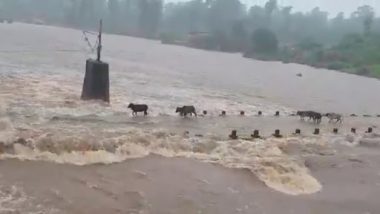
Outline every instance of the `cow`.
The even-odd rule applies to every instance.
[[[313,122],[317,123],[321,123],[322,119],[322,114],[318,113],[319,112],[309,111],[299,111],[298,110],[297,115],[300,116],[301,120],[304,120],[305,117],[307,117],[310,119],[308,120],[313,120]]]
[[[137,115],[138,112],[144,112],[145,117],[147,114],[148,116],[148,105],[144,104],[136,104],[130,103],[128,107],[129,108],[133,111],[132,114],[132,115],[136,116],[134,115]]]
[[[182,116],[186,117],[189,113],[192,117],[193,114],[196,118],[197,116],[196,110],[194,106],[184,106],[182,107],[177,107],[176,112],[177,113],[178,113]]]
[[[322,114],[317,112],[311,112],[311,116],[312,120],[316,123],[321,123],[322,121]]]
[[[326,116],[328,119],[329,117],[329,123],[333,122],[335,120],[337,124],[338,122],[342,123],[343,121],[343,116],[340,114],[332,113],[328,113],[323,116]]]

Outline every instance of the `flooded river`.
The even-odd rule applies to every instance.
[[[10,25],[0,24],[0,181],[0,213],[281,213],[378,213],[380,209],[375,199],[380,196],[379,135],[375,132],[380,123],[380,97],[376,95],[380,88],[379,80],[299,65],[257,61],[243,58],[238,54],[219,53],[161,44],[155,41],[105,34],[103,60],[110,64],[111,103],[83,102],[80,98],[86,59],[92,55],[80,31],[55,27],[38,26],[15,23]],[[290,115],[301,109],[345,114],[344,124],[330,124],[325,121],[319,126]],[[195,105],[199,111],[208,110],[208,116],[182,119],[174,113],[176,106]],[[127,107],[130,102],[148,104],[150,108],[149,117],[132,117]],[[253,140],[249,137],[254,129],[260,129],[263,139]],[[242,140],[228,140],[228,134],[237,129]],[[277,139],[270,136],[275,129],[281,129],[285,138]],[[321,128],[321,135],[312,135],[314,128]],[[292,134],[296,128],[302,129],[302,136]],[[364,133],[368,127],[374,128],[375,133]],[[218,117],[222,110],[227,111],[227,117]],[[339,128],[339,134],[331,134],[332,128]],[[337,190],[347,188],[343,195],[338,195]],[[276,111],[280,111],[281,117],[273,117]],[[350,133],[351,127],[358,130],[356,134]],[[238,116],[240,111],[246,111],[246,116]],[[262,117],[256,117],[258,111],[264,112]],[[361,117],[365,114],[374,116],[369,118]],[[353,170],[357,177],[349,176]],[[354,113],[360,117],[348,117]]]

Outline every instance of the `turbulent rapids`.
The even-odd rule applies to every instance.
[[[69,123],[65,121],[54,121],[39,127],[30,127],[16,128],[7,120],[1,121],[1,141],[3,141],[1,158],[15,158],[23,160],[35,160],[50,161],[62,164],[72,164],[81,166],[98,163],[109,164],[120,162],[133,158],[141,158],[153,154],[161,155],[167,157],[185,157],[213,163],[217,163],[227,167],[249,169],[269,186],[280,191],[291,194],[300,194],[313,193],[319,191],[321,187],[317,180],[312,177],[302,162],[282,152],[281,148],[290,142],[301,144],[301,140],[294,139],[257,141],[229,141],[224,137],[219,137],[215,135],[208,135],[200,137],[181,135],[177,133],[170,133],[164,129],[156,130],[154,125],[148,125],[154,129],[142,128],[134,128],[119,124],[119,129],[113,125],[98,127],[101,122],[96,119],[88,120],[88,125],[79,125],[79,123]],[[309,142],[325,148],[324,144],[315,139]],[[82,118],[82,124],[87,122]],[[96,122],[95,126],[89,124]]]
[[[104,115],[100,114],[76,116],[70,115],[57,115],[58,112],[49,113],[47,118],[39,118],[39,115],[24,115],[19,112],[12,112],[12,108],[3,107],[1,115],[5,116],[0,123],[1,158],[14,158],[24,160],[50,161],[61,164],[72,164],[82,166],[101,163],[106,164],[116,163],[135,158],[142,158],[152,154],[161,155],[165,157],[180,157],[193,158],[201,161],[220,164],[227,167],[249,169],[270,187],[282,192],[295,195],[315,193],[321,189],[321,185],[310,173],[302,160],[302,152],[307,151],[305,155],[332,155],[335,151],[332,144],[338,139],[339,143],[346,142],[356,146],[362,138],[358,136],[349,138],[343,136],[335,137],[328,135],[321,137],[306,136],[302,137],[288,137],[284,139],[248,140],[227,140],[225,133],[231,128],[235,128],[234,123],[242,129],[246,123],[254,124],[255,117],[242,118],[240,117],[220,118],[215,117],[194,119],[185,119],[168,116],[148,118],[144,117],[130,117],[119,112]],[[297,124],[297,119],[293,118],[276,119],[272,118],[272,123],[282,121],[287,124]],[[106,108],[97,103],[89,104],[82,103],[82,108]],[[296,155],[287,153],[289,145],[292,147],[297,146],[301,154]],[[219,126],[213,131],[207,124],[215,125],[215,122],[219,122]],[[64,107],[59,112],[67,112]],[[189,134],[186,130],[190,130],[194,134]],[[24,120],[31,120],[26,124]],[[182,130],[177,126],[183,126]],[[274,125],[269,123],[268,127]]]
[[[322,111],[343,109],[341,113],[376,114],[380,101],[364,96],[365,92],[359,87],[350,88],[355,92],[342,95],[342,99],[336,100],[330,97],[334,89],[340,90],[331,79],[331,75],[342,77],[342,84],[349,84],[356,78],[358,83],[376,90],[380,88],[378,82],[360,77],[317,71],[302,66],[269,64],[241,59],[234,55],[211,53],[176,47],[167,47],[151,41],[109,35],[105,37],[107,61],[111,63],[111,104],[81,101],[79,95],[83,78],[83,64],[87,52],[61,53],[52,54],[49,49],[82,47],[80,42],[74,42],[80,33],[73,30],[18,24],[0,27],[2,40],[9,40],[2,48],[15,51],[6,53],[0,52],[0,160],[10,160],[39,161],[86,167],[96,164],[109,165],[152,155],[158,155],[170,158],[188,158],[236,169],[248,169],[269,187],[286,194],[299,195],[316,193],[322,191],[322,184],[314,177],[305,159],[311,157],[329,157],[341,152],[340,148],[378,148],[380,143],[378,134],[364,134],[368,127],[379,127],[379,118],[348,118],[341,124],[329,124],[325,121],[321,125],[304,122],[295,117],[282,116],[278,118],[272,116],[276,110],[285,115],[295,113],[297,108],[318,108]],[[175,107],[188,104],[194,105],[200,110],[207,110],[209,115],[197,118],[182,118],[175,114]],[[307,84],[317,92],[302,91],[292,92],[282,90],[277,86],[283,84],[281,79],[271,78],[274,72],[301,87]],[[236,61],[241,75],[251,77],[248,82],[242,78],[241,86],[228,81],[232,78],[238,78],[227,73],[225,78],[215,72],[229,73],[231,59]],[[133,117],[127,107],[130,102],[147,103],[151,112],[148,117]],[[305,72],[303,79],[309,83],[297,83],[301,78],[285,76],[283,69],[295,69],[290,72]],[[255,128],[260,130],[266,138],[258,140],[247,139]],[[268,66],[274,71],[256,72],[256,77],[251,76],[251,67],[258,68]],[[281,140],[269,137],[275,129],[280,129],[285,136]],[[238,140],[229,140],[228,135],[232,130],[237,130],[242,138]],[[262,78],[274,81],[272,90],[262,84]],[[323,83],[307,79],[307,75],[315,76],[317,72]],[[223,118],[217,116],[222,109],[234,114]],[[208,61],[203,69],[192,62],[198,60]],[[312,136],[312,130],[317,127],[321,128],[321,136]],[[25,33],[30,34],[36,41],[23,41]],[[292,134],[296,128],[301,128],[303,134],[297,137]],[[334,127],[341,128],[339,134],[331,134]],[[358,128],[358,134],[348,133],[352,127]],[[263,111],[263,117],[255,117],[256,111]],[[35,52],[15,52],[27,48]],[[215,54],[220,58],[217,62],[211,59]],[[246,116],[238,116],[239,112],[245,110]],[[63,33],[68,37],[55,37]],[[0,185],[0,209],[2,194]],[[145,52],[147,45],[151,51]],[[363,104],[367,101],[374,105]]]

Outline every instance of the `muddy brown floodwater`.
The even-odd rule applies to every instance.
[[[144,214],[189,213],[275,213],[298,214],[330,213],[359,214],[380,213],[380,206],[377,200],[380,196],[380,136],[377,130],[380,124],[380,98],[374,93],[380,90],[380,81],[363,77],[298,65],[256,61],[243,58],[237,54],[218,53],[160,44],[155,41],[112,35],[104,35],[104,60],[111,64],[111,104],[84,102],[79,99],[83,78],[85,61],[90,55],[80,31],[62,28],[15,23],[10,25],[0,24],[0,174],[0,213],[140,213]],[[327,123],[326,119],[318,125],[290,115],[301,109],[344,114],[344,124]],[[195,118],[182,118],[174,113],[176,106],[195,105],[199,111],[208,110],[208,116]],[[126,107],[131,102],[148,104],[150,108],[149,117],[133,117]],[[231,140],[227,137],[232,130],[238,130],[239,140]],[[254,140],[249,137],[256,128],[264,138]],[[278,128],[285,137],[277,139],[270,135]],[[321,135],[312,135],[314,128],[321,128]],[[292,134],[298,127],[303,133],[299,136]],[[222,110],[228,111],[226,117],[218,117]],[[262,117],[255,116],[259,110],[264,112]],[[339,134],[331,133],[334,128],[339,128]],[[281,117],[273,117],[276,111],[280,111]],[[351,128],[356,128],[357,134],[350,133]],[[237,116],[244,110],[247,116]],[[371,127],[374,133],[365,133]],[[298,77],[296,73],[303,73],[303,78]],[[359,117],[350,117],[354,113]]]

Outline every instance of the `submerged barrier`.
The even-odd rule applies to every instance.
[[[369,127],[367,131],[365,132],[368,133],[372,133],[373,131],[372,127]]]
[[[256,129],[257,130],[254,130],[250,137],[252,137],[249,139],[263,139],[265,138],[260,135],[260,131]],[[281,130],[280,129],[276,129],[273,134],[270,135],[270,137],[278,138],[282,138],[285,137],[281,134]],[[239,139],[238,135],[237,134],[237,130],[232,130],[231,134],[229,136],[230,139],[234,140]],[[321,134],[321,130],[319,128],[315,128],[313,132],[312,131],[312,135],[319,135]],[[288,136],[293,136],[295,135],[300,136],[301,134],[301,129],[296,129],[295,132]],[[367,133],[373,133],[373,129],[374,128],[370,127],[364,132]],[[351,128],[350,133],[355,134],[357,134],[357,132],[356,128]],[[333,131],[334,134],[338,134],[339,133],[339,129],[338,128],[334,128]],[[248,139],[246,138],[241,138],[244,139]]]
[[[260,139],[261,137],[259,131],[260,130],[254,130],[253,134],[250,136],[255,139]]]
[[[363,114],[359,116],[358,114],[350,114],[348,115],[341,115],[344,117],[351,117],[355,118],[356,117],[371,118],[380,118],[380,114],[377,115]],[[286,112],[281,113],[281,111],[275,111],[274,115],[272,114],[273,116],[278,117],[283,116],[294,117],[298,117],[297,113],[284,113]],[[247,115],[247,113],[247,112],[243,110],[242,110],[236,115],[245,116]],[[262,111],[257,111],[257,114],[250,116],[262,116],[264,115],[264,112]],[[227,116],[227,112],[226,110],[222,110],[219,115],[220,116]],[[207,110],[203,110],[202,112],[204,116],[208,115],[208,111]],[[324,114],[320,114],[324,116],[326,115]],[[265,114],[268,115],[272,115],[270,114]]]
[[[321,129],[317,128],[315,129],[313,134],[315,135],[319,135],[320,134],[320,130]]]
[[[229,138],[234,140],[238,139],[237,132],[236,130],[233,130],[229,136]]]
[[[278,138],[282,138],[283,136],[281,134],[279,129],[275,130],[275,131],[273,135],[273,137]]]
[[[264,115],[267,116],[273,116],[279,118],[280,116],[297,117],[301,117],[302,119],[307,118],[311,118],[312,120],[316,116],[329,118],[331,120],[339,120],[336,122],[340,122],[339,118],[343,117],[359,117],[359,115],[357,114],[351,114],[347,115],[336,113],[323,113],[308,111],[302,111],[294,112],[294,110],[291,114],[288,110],[283,112],[276,110],[273,115],[273,112]],[[264,112],[261,110],[257,111],[257,114],[250,115],[250,114],[243,110],[239,110],[237,115],[244,116],[263,116]],[[375,115],[377,114],[372,115],[368,114],[362,114],[361,117],[368,118],[380,118],[380,114]],[[220,112],[219,116],[227,116],[227,111],[225,110],[220,110]],[[202,110],[203,116],[209,115],[207,110]],[[82,99],[91,99],[92,95],[88,97],[84,95],[83,94]],[[195,111],[195,106],[183,106],[186,107],[192,107]],[[97,83],[93,85],[98,86],[103,84]],[[104,90],[95,90],[96,92],[100,91],[104,92]],[[102,100],[108,100],[108,97],[103,97],[105,98]],[[108,96],[108,92],[104,94]],[[176,108],[179,109],[183,107],[181,107]],[[90,80],[91,84],[93,83]],[[88,92],[84,93],[85,94]]]
[[[300,129],[296,129],[294,134],[299,135],[301,134],[301,130]]]

